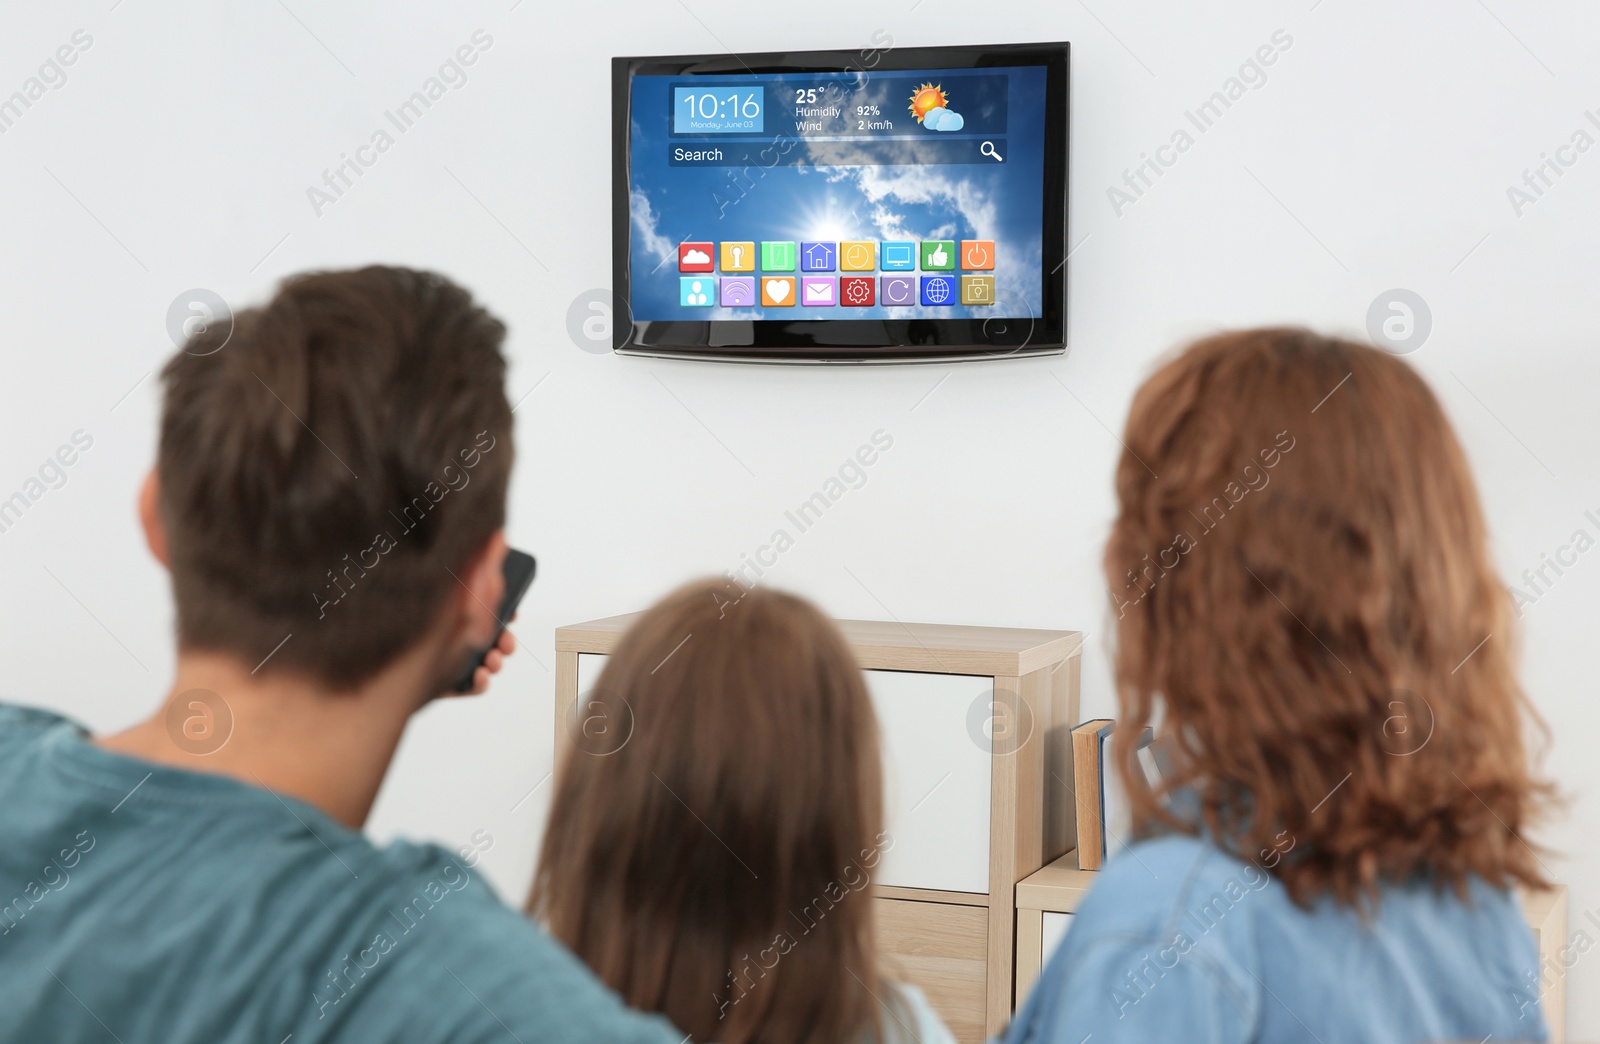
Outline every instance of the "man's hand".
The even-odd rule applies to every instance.
[[[502,632],[497,643],[485,656],[483,665],[475,670],[471,688],[466,695],[475,695],[483,693],[487,688],[492,675],[499,672],[506,658],[515,652],[517,643],[514,635],[508,629]]]

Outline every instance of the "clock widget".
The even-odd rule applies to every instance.
[[[681,86],[673,88],[673,133],[679,134],[763,132],[764,128],[765,90],[764,86]]]

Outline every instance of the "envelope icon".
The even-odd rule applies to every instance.
[[[802,280],[801,293],[801,304],[805,306],[833,306],[837,304],[837,283],[832,277],[806,277]]]

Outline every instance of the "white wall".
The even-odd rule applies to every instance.
[[[1582,126],[1600,98],[1592,47],[1600,21],[1591,5],[1456,0],[1202,4],[879,2],[752,3],[742,0],[460,4],[158,3],[92,4],[7,4],[0,41],[0,97],[10,93],[79,28],[93,38],[68,75],[0,138],[0,495],[9,495],[77,428],[93,433],[94,448],[0,540],[0,646],[5,698],[58,707],[103,730],[128,724],[158,705],[171,669],[169,596],[134,526],[135,485],[152,459],[158,396],[147,374],[171,352],[164,315],[176,294],[199,285],[248,304],[293,270],[385,260],[440,268],[470,285],[511,322],[512,398],[523,396],[510,537],[540,555],[541,574],[517,629],[526,646],[486,699],[436,706],[409,733],[373,820],[373,832],[462,840],[479,827],[496,836],[487,871],[507,895],[526,887],[549,786],[517,804],[551,766],[551,632],[556,625],[638,608],[681,579],[735,567],[876,428],[893,433],[894,449],[768,575],[841,615],[1089,630],[1083,713],[1110,712],[1103,595],[1095,561],[1110,517],[1115,438],[1133,389],[1163,349],[1216,327],[1292,321],[1359,335],[1374,295],[1396,286],[1420,292],[1434,313],[1432,338],[1412,358],[1445,400],[1476,465],[1504,573],[1515,577],[1600,513],[1595,286],[1600,280],[1600,150],[1585,154],[1518,217],[1506,189]],[[568,304],[609,280],[609,56],[616,54],[866,46],[880,28],[901,45],[1069,39],[1075,46],[1070,357],[949,367],[774,369],[624,359],[581,351],[567,335]],[[1553,876],[1572,885],[1573,931],[1600,905],[1594,647],[1600,619],[1600,553],[1588,553],[1525,613],[1525,681],[1555,734],[1548,768],[1575,801],[1546,832]],[[494,38],[465,85],[442,100],[340,200],[316,216],[305,192],[479,28]],[[1105,194],[1278,28],[1294,38],[1269,75],[1119,217]],[[1573,1034],[1600,1038],[1600,957],[1581,959],[1569,983]]]

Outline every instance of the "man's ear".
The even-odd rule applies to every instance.
[[[491,644],[500,628],[496,613],[505,591],[505,582],[502,570],[508,547],[502,530],[496,530],[480,551],[459,575],[460,584],[456,586],[458,611],[457,618],[462,621],[461,636],[465,643],[475,648]]]
[[[148,547],[154,557],[164,566],[169,566],[166,536],[159,509],[159,481],[156,469],[151,467],[142,484],[138,499],[138,513]]]

